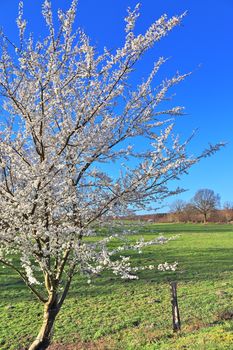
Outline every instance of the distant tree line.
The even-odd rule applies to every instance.
[[[162,223],[171,222],[194,222],[198,223],[203,222],[203,223],[212,222],[233,223],[233,202],[227,201],[221,207],[220,199],[220,195],[215,193],[212,189],[208,189],[200,189],[195,193],[194,197],[189,200],[191,201],[185,201],[181,199],[178,199],[171,203],[169,212],[158,213],[152,214],[148,214],[136,215],[128,216],[127,219],[134,220]]]
[[[170,206],[170,211],[166,218],[166,221],[179,222],[200,222],[207,223],[208,221],[215,222],[233,222],[233,202],[228,202],[224,203],[221,209],[220,202],[220,196],[210,189],[199,189],[195,194],[193,198],[188,202],[186,202],[180,199],[175,200]]]

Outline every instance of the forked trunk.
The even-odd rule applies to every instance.
[[[41,328],[36,338],[33,342],[29,348],[29,350],[43,350],[47,349],[51,342],[53,329],[54,322],[59,310],[56,299],[55,301],[51,301],[47,302],[44,306],[44,312],[43,323]]]

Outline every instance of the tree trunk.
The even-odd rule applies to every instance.
[[[52,336],[53,327],[55,319],[60,309],[57,304],[57,299],[51,298],[54,300],[49,300],[44,306],[44,312],[43,323],[38,335],[29,348],[29,350],[43,350],[47,349],[51,342]]]
[[[204,213],[204,224],[208,223],[207,222],[207,215],[208,214]]]

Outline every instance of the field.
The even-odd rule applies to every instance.
[[[179,262],[179,271],[166,273],[156,271],[141,271],[139,280],[125,282],[114,276],[107,274],[93,281],[91,285],[87,285],[85,278],[76,278],[67,300],[58,318],[54,334],[54,343],[61,344],[51,347],[54,349],[83,349],[162,350],[179,350],[183,349],[194,350],[233,350],[233,225],[167,224],[147,224],[139,234],[150,240],[162,233],[166,236],[180,234],[177,239],[162,246],[148,247],[140,255],[133,253],[132,258],[133,264],[146,265],[177,261]],[[18,277],[9,270],[0,267],[0,350],[17,350],[26,349],[26,345],[36,336],[41,320],[41,310],[38,305]],[[178,334],[173,334],[171,324],[171,309],[169,285],[170,280],[178,280],[178,294],[182,325],[182,331]]]

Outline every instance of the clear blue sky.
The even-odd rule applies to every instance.
[[[164,69],[164,76],[170,76],[178,70],[182,72],[194,71],[192,75],[181,85],[176,88],[175,104],[185,106],[188,115],[178,121],[176,130],[184,137],[188,136],[194,129],[199,128],[198,133],[189,148],[191,154],[196,154],[206,147],[209,143],[215,143],[219,141],[225,141],[229,144],[216,155],[203,161],[190,170],[189,174],[182,178],[178,185],[189,190],[178,197],[189,200],[199,188],[211,188],[220,194],[222,201],[233,201],[233,188],[232,184],[233,170],[233,23],[232,19],[233,11],[233,0],[202,1],[192,0],[141,0],[141,14],[136,31],[143,32],[156,19],[165,12],[169,15],[180,14],[187,10],[188,14],[184,20],[182,26],[177,28],[146,55],[139,67],[139,75],[144,76],[148,73],[155,59],[162,55],[171,58]],[[109,48],[115,48],[123,42],[124,28],[124,17],[128,6],[132,7],[138,2],[130,0],[80,0],[77,18],[77,26],[83,27],[94,43],[101,50],[105,45]],[[15,18],[17,13],[18,0],[0,0],[0,25],[13,40],[16,36]],[[44,28],[43,22],[40,16],[41,0],[33,1],[25,0],[25,15],[30,23],[30,28],[36,35],[43,34]],[[69,1],[53,0],[54,9],[61,7],[68,6]]]

